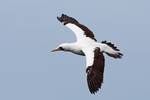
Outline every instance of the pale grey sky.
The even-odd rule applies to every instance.
[[[150,12],[150,1],[146,0],[97,0],[93,1],[81,0],[1,0],[0,3],[0,100],[82,100],[122,100],[150,100],[150,86],[149,88],[150,80],[150,63],[149,59],[150,53]],[[51,53],[50,51],[60,43],[65,42],[71,42],[75,41],[75,37],[72,32],[57,21],[56,17],[62,15],[60,14],[64,13],[75,18],[88,27],[95,33],[96,38],[98,41],[107,40],[115,44],[120,48],[124,55],[123,59],[119,60],[115,60],[105,55],[106,61],[104,83],[101,90],[95,95],[91,95],[88,90],[85,74],[85,57],[81,57],[70,53]]]

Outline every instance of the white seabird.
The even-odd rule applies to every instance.
[[[115,58],[120,58],[124,55],[118,51],[120,50],[111,43],[112,42],[103,41],[100,43],[98,43],[94,36],[93,32],[90,30],[85,26],[81,24],[75,19],[64,14],[62,14],[61,17],[57,17],[57,19],[67,27],[73,31],[74,32],[77,39],[77,41],[73,43],[63,43],[59,45],[56,49],[52,50],[52,52],[57,51],[66,51],[74,53],[80,55],[86,56],[86,66],[87,80],[89,91],[93,94],[94,94],[98,91],[101,86],[103,82],[103,78],[104,70],[105,60],[103,54],[104,53],[105,53],[109,56]]]

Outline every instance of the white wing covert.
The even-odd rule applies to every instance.
[[[92,31],[90,30],[85,26],[79,23],[75,18],[67,16],[68,15],[62,14],[61,17],[57,17],[57,19],[67,27],[72,30],[75,34],[77,39],[77,41],[79,41],[86,37],[88,37],[93,40],[96,41],[96,40]]]

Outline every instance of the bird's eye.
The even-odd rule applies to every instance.
[[[60,50],[64,50],[63,47],[59,47]]]

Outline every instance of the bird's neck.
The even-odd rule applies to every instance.
[[[75,43],[64,43],[64,46],[63,47],[65,51],[73,51],[71,50],[75,49],[76,46]]]
[[[75,43],[66,43],[64,47],[64,51],[68,51],[76,54],[83,55],[83,53],[80,47],[80,46]]]

